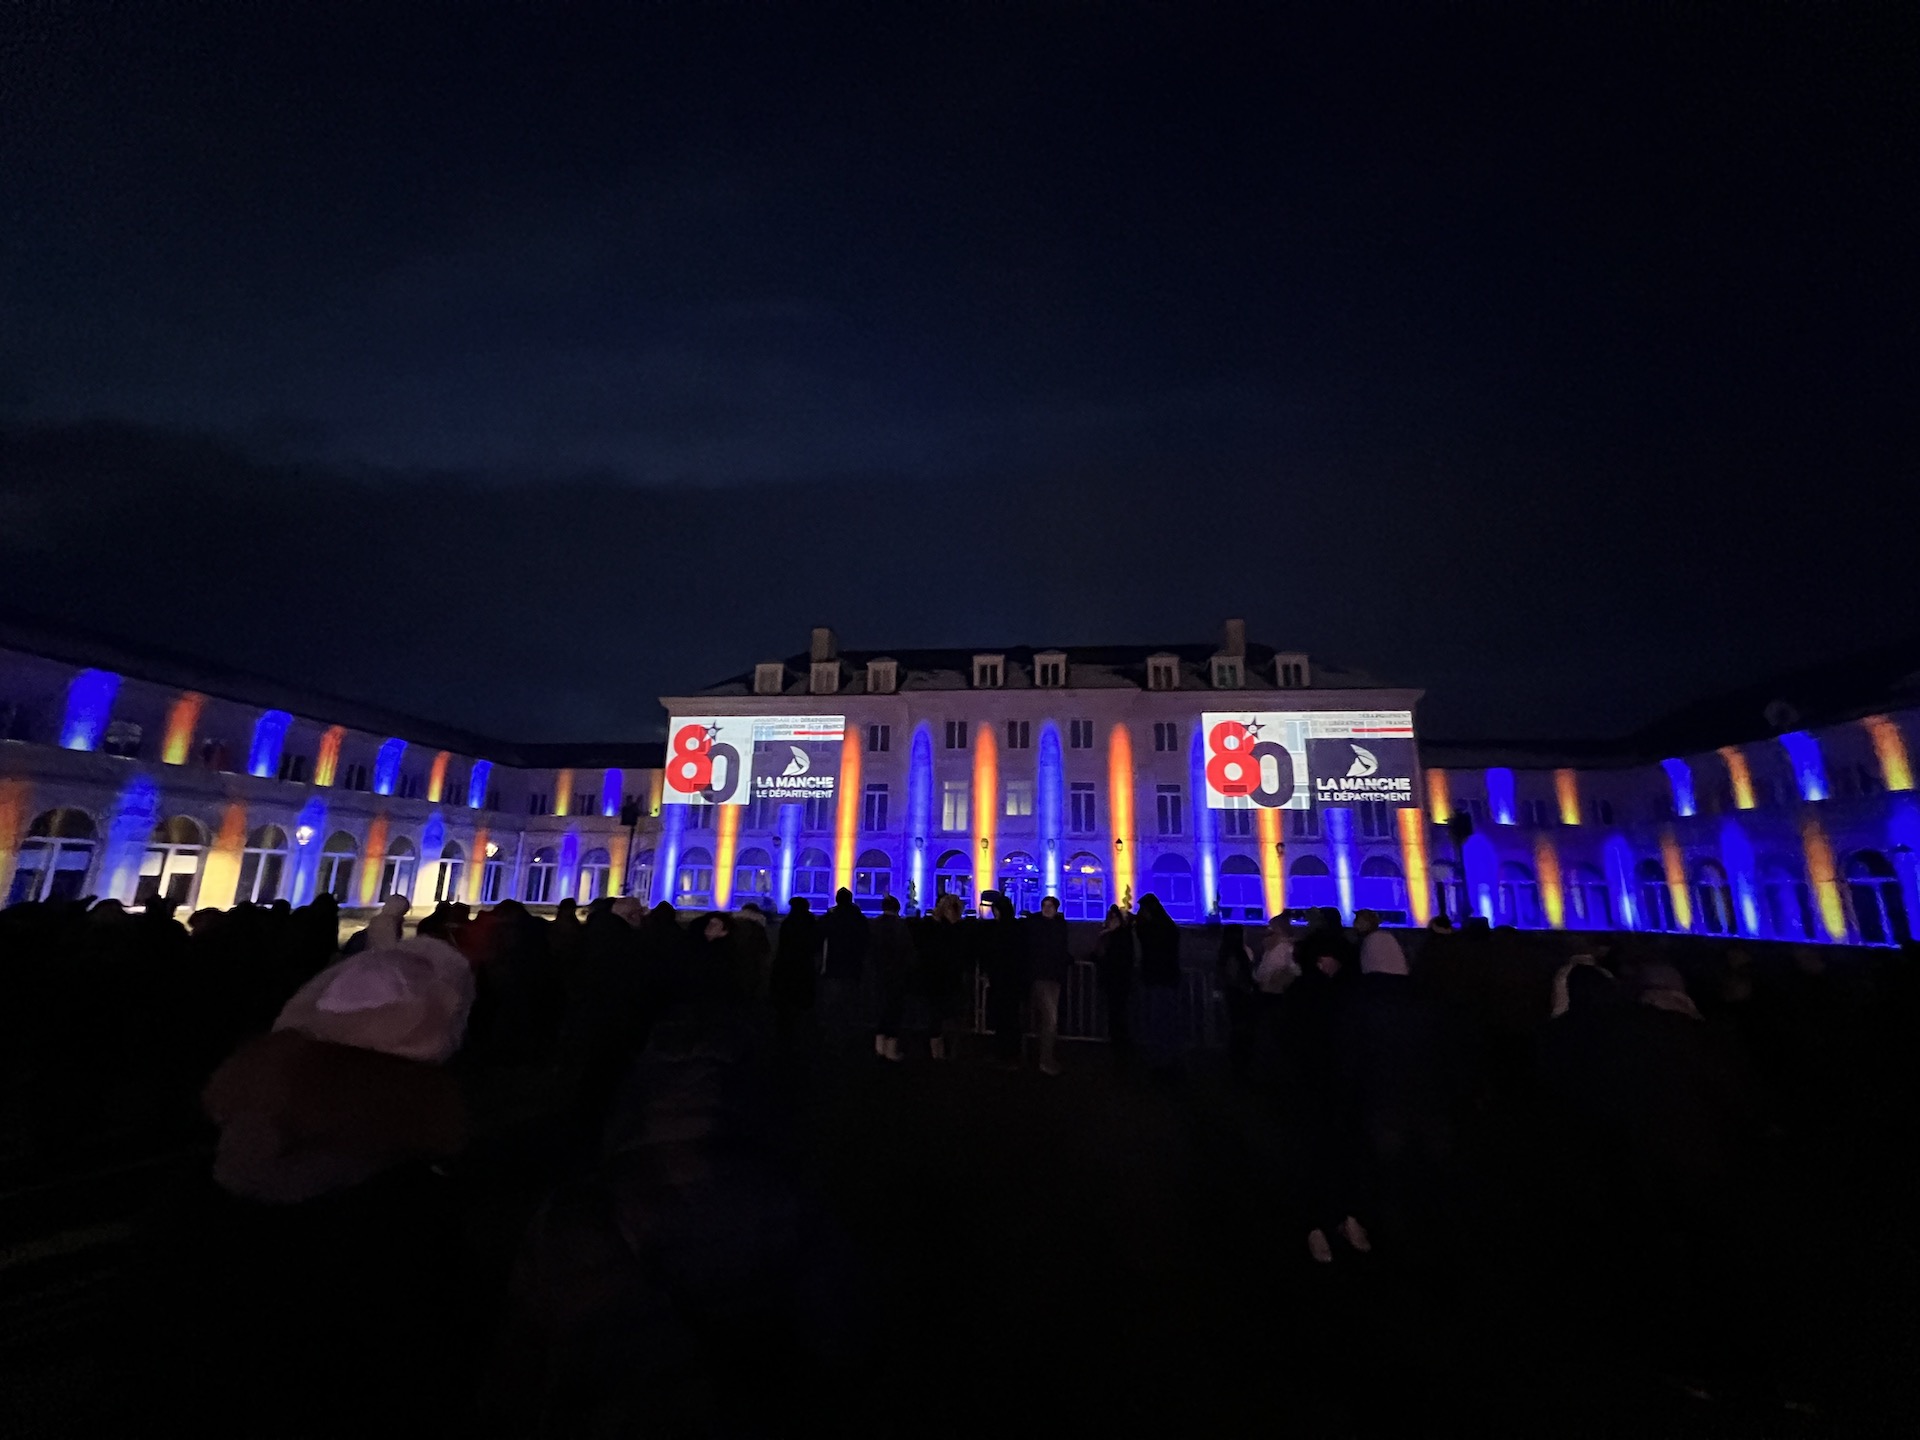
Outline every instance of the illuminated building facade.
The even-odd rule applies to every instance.
[[[352,908],[401,892],[420,910],[440,899],[544,905],[623,892],[694,908],[825,903],[843,885],[870,909],[888,892],[923,910],[941,893],[1005,892],[1024,910],[1053,893],[1076,920],[1155,893],[1178,920],[1258,919],[1281,910],[1374,908],[1398,923],[1423,924],[1436,912],[1531,928],[1667,931],[1834,943],[1897,944],[1920,909],[1920,823],[1911,750],[1920,723],[1919,656],[1897,656],[1708,703],[1616,746],[1416,741],[1414,692],[1249,641],[1233,621],[1215,645],[841,652],[830,630],[815,630],[809,650],[666,700],[668,745],[513,746],[195,665],[174,664],[20,626],[0,627],[0,898],[169,895],[190,908],[331,892]],[[1237,786],[1235,758],[1289,748],[1292,781],[1255,756]]]
[[[738,904],[747,899],[782,909],[794,895],[823,905],[842,884],[869,908],[890,892],[920,910],[948,891],[971,903],[995,889],[1026,911],[1054,893],[1070,919],[1101,919],[1108,906],[1155,893],[1177,920],[1260,919],[1282,907],[1361,906],[1424,921],[1428,894],[1424,827],[1403,825],[1398,813],[1418,814],[1410,714],[1419,694],[1247,641],[1241,623],[1229,622],[1218,645],[840,652],[831,631],[815,630],[808,652],[764,664],[702,691],[663,699],[669,715],[667,803],[650,865],[655,897],[693,906]],[[1209,800],[1210,731],[1240,715],[1298,724],[1300,757],[1315,720],[1398,715],[1393,741],[1369,741],[1371,753],[1404,744],[1412,787],[1404,802],[1331,807],[1308,803],[1304,768],[1295,808]],[[725,750],[743,768],[753,725],[779,762],[818,774],[838,764],[833,799],[780,800],[776,770],[757,777],[753,794],[728,782],[730,804],[676,803],[676,758],[710,784],[709,754]],[[805,757],[786,759],[800,735]]]
[[[369,907],[398,892],[424,910],[443,898],[479,905],[514,897],[540,905],[616,892],[629,876],[630,840],[652,828],[662,755],[658,745],[512,746],[190,662],[171,662],[34,626],[0,625],[0,902],[96,895],[134,903],[159,893],[189,909],[283,899],[299,905],[325,889],[348,907]]]

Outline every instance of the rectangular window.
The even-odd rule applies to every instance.
[[[1069,797],[1070,804],[1069,821],[1070,832],[1077,835],[1093,834],[1097,828],[1096,815],[1095,785],[1090,782],[1076,782],[1071,785]]]
[[[867,751],[876,753],[890,751],[890,724],[872,724],[867,727]]]
[[[1291,810],[1290,834],[1294,839],[1308,839],[1317,838],[1319,834],[1318,812],[1312,808]]]
[[[1216,658],[1213,662],[1213,684],[1216,689],[1240,689],[1240,665],[1238,659],[1224,658]]]
[[[976,656],[974,662],[974,688],[999,688],[1003,682],[1003,658],[999,656]]]
[[[1177,752],[1179,747],[1179,727],[1177,722],[1156,722],[1154,726],[1154,747],[1157,752]]]
[[[1070,720],[1070,749],[1094,749],[1094,729],[1092,720],[1082,719]]]
[[[870,784],[865,787],[863,811],[863,831],[878,832],[886,830],[888,814],[888,785],[882,784]]]
[[[1177,836],[1181,833],[1182,787],[1178,785],[1163,785],[1156,786],[1156,809],[1159,835],[1164,836]]]
[[[573,797],[572,814],[576,816],[594,816],[599,814],[598,796],[592,791],[575,792]]]
[[[1005,814],[1010,817],[1027,817],[1033,815],[1034,805],[1034,785],[1032,781],[1022,780],[1012,780],[1006,785]]]
[[[834,816],[834,802],[826,797],[814,796],[804,800],[803,829],[811,832],[826,831],[832,827]]]
[[[687,806],[689,812],[687,817],[686,828],[690,831],[708,831],[714,829],[716,812],[718,807],[710,805]]]
[[[1254,815],[1252,809],[1228,809],[1220,811],[1220,831],[1222,836],[1232,838],[1246,838],[1252,836],[1254,829]]]
[[[1006,724],[1006,748],[1011,749],[1024,749],[1031,748],[1030,729],[1030,722],[1025,720],[1008,720]]]
[[[1385,804],[1369,803],[1357,806],[1361,813],[1360,827],[1363,837],[1378,839],[1392,838],[1395,830],[1394,807]]]
[[[1064,662],[1057,660],[1039,661],[1037,683],[1043,687],[1059,687],[1064,685]]]
[[[1153,690],[1171,690],[1177,688],[1178,680],[1178,663],[1176,659],[1162,657],[1149,660],[1149,688]]]
[[[965,833],[969,827],[969,783],[964,780],[945,780],[942,785],[941,829],[950,833]]]
[[[945,726],[945,748],[952,750],[963,750],[968,748],[968,722],[964,720],[947,720]]]
[[[746,807],[743,829],[758,830],[770,829],[774,827],[778,806],[776,801],[766,795],[752,798]]]

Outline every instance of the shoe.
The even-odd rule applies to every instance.
[[[1340,1225],[1340,1232],[1349,1245],[1358,1253],[1366,1254],[1371,1252],[1370,1238],[1361,1223],[1355,1217],[1347,1216]]]
[[[1328,1238],[1322,1230],[1316,1229],[1309,1232],[1307,1239],[1307,1247],[1313,1260],[1320,1264],[1331,1264],[1334,1257]]]
[[[899,1062],[903,1059],[897,1038],[889,1037],[885,1042],[882,1052],[882,1058],[892,1062]]]

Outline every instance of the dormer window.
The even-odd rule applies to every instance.
[[[757,695],[778,695],[783,693],[785,681],[785,666],[778,662],[769,662],[755,665],[753,692]]]
[[[1064,688],[1067,681],[1067,661],[1064,652],[1047,652],[1036,655],[1034,661],[1035,685],[1042,688]]]
[[[1311,681],[1307,655],[1299,653],[1282,653],[1275,656],[1275,679],[1279,688],[1288,689],[1309,688]]]
[[[1224,654],[1213,656],[1211,664],[1211,677],[1213,688],[1221,690],[1236,690],[1242,688],[1242,656]]]
[[[897,690],[897,662],[891,659],[870,661],[867,667],[867,691],[871,694],[891,694]]]
[[[1179,662],[1176,656],[1163,654],[1148,657],[1148,689],[1156,691],[1177,689],[1179,682]]]
[[[1004,683],[1004,655],[975,655],[973,663],[973,688],[1001,688]]]
[[[810,693],[818,695],[831,695],[839,692],[841,681],[841,663],[836,659],[811,662]]]

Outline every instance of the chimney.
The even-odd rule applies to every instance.
[[[814,627],[811,632],[810,653],[810,661],[817,662],[832,660],[837,658],[837,641],[833,630],[828,627]]]
[[[1246,648],[1245,619],[1235,618],[1225,621],[1221,653],[1226,656],[1244,657]]]

